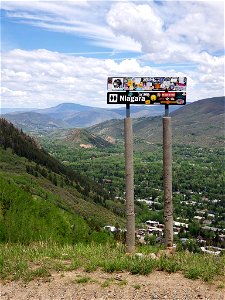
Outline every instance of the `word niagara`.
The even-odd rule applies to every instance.
[[[141,95],[127,95],[124,93],[120,94],[108,94],[108,103],[113,104],[131,103],[136,104],[136,103],[138,104],[145,103],[146,99],[146,97]]]
[[[132,96],[120,95],[120,102],[132,102],[130,103],[139,102],[145,102],[145,97],[139,96]]]

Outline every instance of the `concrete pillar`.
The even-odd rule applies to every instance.
[[[125,147],[125,168],[126,200],[126,215],[127,221],[126,244],[126,252],[129,253],[133,253],[135,250],[135,224],[134,201],[134,182],[133,159],[133,139],[132,120],[130,117],[126,117],[124,121],[124,125]]]
[[[165,245],[167,248],[173,246],[173,214],[172,191],[172,136],[171,117],[163,117],[163,156],[164,178],[164,223],[165,227],[164,229]]]

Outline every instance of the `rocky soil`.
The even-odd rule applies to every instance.
[[[69,272],[64,272],[52,273],[51,277],[43,279],[34,280],[26,283],[21,281],[5,282],[0,282],[0,300],[7,300],[13,299],[18,300],[91,300],[97,299],[100,300],[107,300],[111,299],[116,300],[149,300],[153,299],[182,300],[192,300],[196,299],[213,300],[225,300],[225,293],[224,284],[220,281],[209,284],[198,280],[194,280],[186,279],[181,273],[170,274],[162,272],[156,271],[147,276],[137,275],[132,275],[126,272],[109,274],[98,271],[90,273],[86,273],[80,270]]]

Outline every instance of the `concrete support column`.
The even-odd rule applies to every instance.
[[[167,117],[163,117],[163,156],[164,178],[164,224],[165,226],[164,231],[165,245],[167,248],[173,246],[173,214],[172,191],[172,136],[171,117],[165,116]]]
[[[133,253],[135,250],[135,224],[134,201],[134,182],[133,159],[133,139],[132,120],[130,117],[126,117],[124,121],[125,148],[125,169],[126,199],[125,197],[126,203],[126,215],[127,221],[126,244],[126,252],[129,253]]]

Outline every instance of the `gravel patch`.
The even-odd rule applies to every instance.
[[[203,282],[200,280],[192,280],[185,278],[181,273],[174,273],[170,274],[163,272],[155,271],[147,276],[139,275],[132,275],[126,272],[120,273],[113,273],[111,274],[100,271],[89,273],[80,270],[69,272],[53,272],[49,278],[40,279],[25,283],[21,281],[3,282],[0,283],[0,299],[3,300],[58,300],[101,300],[160,300],[164,299],[171,300],[192,300],[196,299],[213,300],[225,300],[225,293],[224,284],[220,282],[215,282],[211,284]]]

